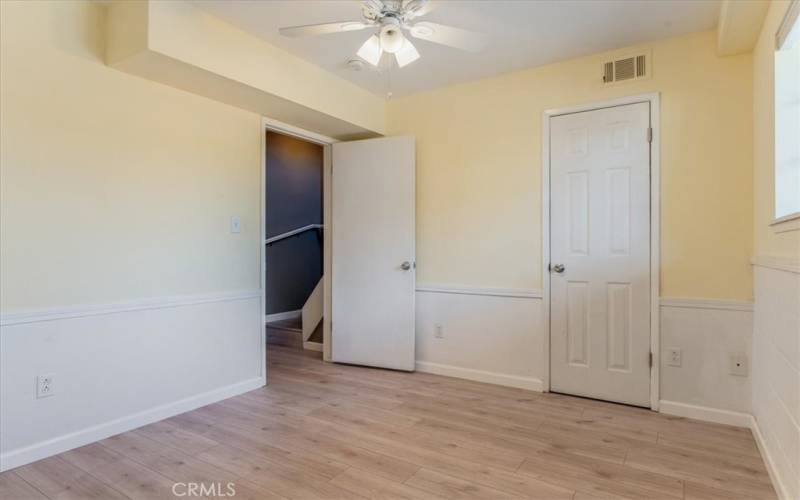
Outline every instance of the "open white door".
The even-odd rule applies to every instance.
[[[413,137],[394,137],[332,144],[332,334],[331,360],[338,362],[411,371],[415,368],[415,320],[414,313],[415,275],[415,143]]]

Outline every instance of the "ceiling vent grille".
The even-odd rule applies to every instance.
[[[649,77],[649,66],[648,61],[649,57],[643,54],[633,56],[615,59],[611,61],[604,62],[603,69],[603,83],[608,84],[633,80]]]

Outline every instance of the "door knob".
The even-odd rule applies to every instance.
[[[411,265],[410,262],[406,261],[404,261],[400,266],[402,270],[406,271],[411,269]]]
[[[565,268],[566,267],[562,264],[556,264],[552,266],[552,270],[556,273],[558,273],[560,274],[564,272]]]

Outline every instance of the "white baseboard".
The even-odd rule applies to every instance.
[[[421,372],[458,378],[498,385],[523,389],[541,392],[543,391],[543,384],[540,379],[532,377],[526,377],[479,370],[463,368],[454,366],[422,361],[416,361],[416,369]]]
[[[659,403],[659,411],[662,413],[716,423],[748,428],[751,427],[752,415],[745,413],[677,402],[662,400]]]
[[[265,323],[283,320],[299,318],[302,316],[302,310],[300,309],[298,310],[288,311],[277,313],[269,314],[265,315],[264,320]]]
[[[318,342],[304,341],[303,343],[303,347],[305,350],[309,350],[319,352],[323,352],[323,344]]]
[[[0,455],[0,472],[8,470],[54,455],[82,446],[155,422],[256,389],[265,385],[263,378],[258,377],[147,410],[39,443],[23,448],[9,451]]]
[[[750,427],[755,440],[764,462],[774,488],[780,500],[791,500],[789,492],[782,480],[765,440],[757,421],[755,417],[750,416]]]

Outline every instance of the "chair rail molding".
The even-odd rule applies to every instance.
[[[253,299],[261,296],[261,290],[245,290],[203,294],[148,298],[128,301],[43,309],[0,314],[0,326],[7,326],[56,320],[113,314],[127,312],[169,308],[211,303]]]
[[[730,310],[741,311],[753,311],[754,306],[752,301],[733,300],[723,299],[697,298],[682,298],[662,297],[660,300],[660,307],[704,309]]]
[[[756,256],[751,259],[751,264],[755,266],[768,268],[772,269],[800,274],[800,259],[795,259],[791,258],[765,255],[759,255],[761,256]]]
[[[543,296],[542,291],[537,289],[520,289],[489,287],[481,287],[466,285],[438,284],[434,283],[417,283],[415,292],[435,293],[468,295],[489,296],[519,298],[534,299],[541,299]]]

